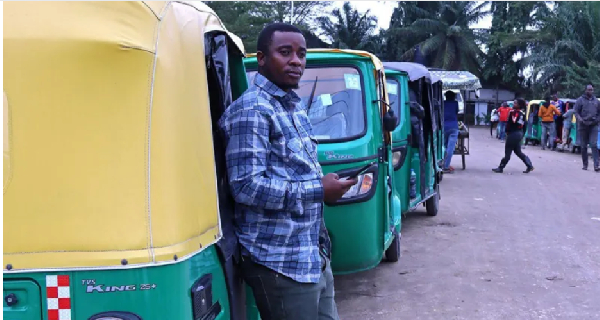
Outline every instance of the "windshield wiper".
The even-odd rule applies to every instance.
[[[318,75],[315,79],[315,81],[312,89],[311,94],[309,98],[307,109],[307,114],[308,114],[312,105],[315,92],[318,79]]]

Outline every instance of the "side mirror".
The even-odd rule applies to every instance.
[[[397,126],[398,122],[398,118],[394,113],[393,109],[389,109],[386,113],[383,118],[383,126],[385,131],[391,132],[395,130]]]

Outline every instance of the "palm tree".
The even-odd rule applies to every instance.
[[[414,12],[418,18],[411,25],[394,31],[401,37],[418,37],[426,39],[411,47],[401,56],[401,60],[410,61],[414,58],[415,51],[418,46],[429,62],[429,66],[449,70],[467,70],[479,76],[481,67],[479,60],[483,53],[478,45],[485,34],[484,30],[473,29],[469,27],[490,13],[482,9],[488,5],[489,1],[480,2],[472,1],[453,1],[451,2],[442,2],[438,11],[433,15],[426,10],[419,10]]]
[[[562,2],[556,4],[554,10],[547,13],[547,18],[541,19],[542,23],[537,30],[528,30],[506,39],[505,44],[527,43],[530,49],[530,54],[523,62],[534,70],[532,77],[539,85],[536,94],[543,96],[560,90],[562,95],[575,97],[581,94],[586,84],[600,80],[598,69],[600,62],[600,2]]]
[[[323,31],[322,35],[327,37],[331,42],[333,47],[344,49],[351,49],[371,51],[375,51],[379,46],[376,33],[377,27],[377,18],[370,14],[370,10],[362,14],[352,7],[350,2],[345,2],[341,10],[337,8],[332,11],[332,17],[322,16],[317,18],[317,22]]]

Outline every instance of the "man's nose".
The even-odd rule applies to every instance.
[[[298,67],[302,65],[302,61],[296,53],[295,52],[292,56],[291,61],[290,59],[289,64],[294,66],[298,66]]]

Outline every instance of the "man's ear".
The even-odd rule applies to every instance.
[[[266,57],[262,51],[257,51],[256,55],[259,68],[260,67],[264,67],[265,63]]]

